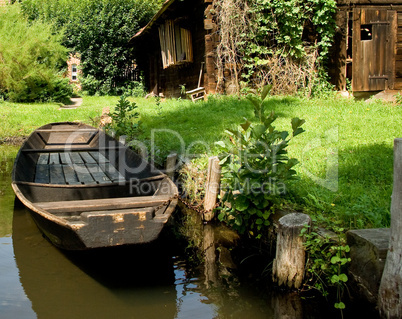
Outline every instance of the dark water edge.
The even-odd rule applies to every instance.
[[[53,318],[201,318],[257,318],[341,318],[340,313],[334,309],[331,302],[317,296],[305,296],[278,290],[269,283],[271,261],[267,254],[261,253],[260,247],[253,247],[253,243],[240,241],[236,235],[226,228],[218,225],[204,225],[197,214],[181,207],[176,213],[160,239],[151,244],[135,247],[121,247],[83,252],[65,252],[54,247],[41,234],[32,219],[29,211],[16,200],[10,185],[12,164],[17,151],[16,147],[0,146],[0,318]],[[366,318],[376,318],[375,312],[352,303],[344,313],[344,318],[355,318],[357,314]]]

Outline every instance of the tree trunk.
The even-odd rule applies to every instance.
[[[276,257],[273,263],[273,281],[278,283],[279,286],[285,285],[291,288],[300,288],[303,280],[305,265],[305,258],[304,237],[300,236],[302,228],[311,224],[311,219],[308,215],[300,213],[291,213],[279,219],[279,224],[277,236]]]
[[[380,314],[382,318],[402,318],[402,139],[399,138],[394,140],[394,173],[393,190],[391,202],[391,234],[388,253],[380,286],[378,303]]]

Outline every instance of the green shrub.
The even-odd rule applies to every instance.
[[[62,33],[54,32],[52,26],[39,22],[30,23],[24,18],[20,12],[20,5],[16,5],[0,7],[0,95],[15,101],[43,101],[52,100],[59,101],[71,96],[71,90],[66,82],[62,80],[58,74],[60,69],[65,63],[67,56],[67,49],[61,45]]]
[[[121,77],[122,70],[132,66],[134,58],[134,48],[128,43],[131,37],[143,26],[147,23],[160,6],[160,0],[104,0],[100,1],[92,0],[26,0],[22,2],[23,11],[30,20],[40,20],[53,23],[57,29],[62,28],[66,31],[63,43],[73,52],[80,52],[82,71],[86,81],[84,90],[90,95],[122,94],[115,89],[126,85],[126,80]]]
[[[253,96],[248,97],[254,106],[255,114],[260,123],[254,125],[248,120],[237,129],[226,131],[229,137],[229,141],[221,141],[216,143],[223,150],[220,156],[223,176],[222,183],[226,194],[222,199],[224,206],[220,208],[221,212],[218,217],[221,221],[225,220],[228,224],[241,233],[248,232],[258,238],[261,236],[262,230],[270,224],[269,219],[279,196],[286,194],[287,183],[295,177],[296,171],[292,168],[299,162],[295,159],[289,159],[287,149],[291,139],[287,131],[279,131],[272,125],[276,118],[272,111],[269,116],[265,115],[263,101],[270,91],[271,86],[265,86],[260,100]],[[291,122],[292,126],[292,137],[296,136],[304,131],[301,126],[305,121],[295,117]]]
[[[139,114],[137,111],[137,106],[134,102],[130,103],[124,95],[120,97],[114,111],[109,114],[112,118],[112,122],[105,128],[109,131],[113,131],[117,137],[124,135],[126,135],[129,141],[133,140],[138,133],[140,124],[139,118]]]

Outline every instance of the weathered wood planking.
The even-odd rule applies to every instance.
[[[71,156],[72,163],[77,164],[84,164],[84,160],[82,158],[79,153],[75,152],[71,152],[73,153],[70,153],[70,158]]]
[[[87,168],[84,164],[73,164],[74,170],[75,170],[79,180],[82,184],[91,184],[96,183],[96,182],[90,173]]]
[[[43,153],[39,155],[36,168],[35,179],[35,183],[50,184],[66,184],[70,185],[83,184],[102,184],[114,182],[121,182],[126,181],[124,177],[109,161],[106,157],[98,152],[63,152],[59,153]]]
[[[71,165],[63,165],[63,170],[66,184],[71,185],[76,185],[81,184],[74,169]]]
[[[120,172],[109,162],[105,162],[107,163],[99,163],[100,168],[102,169],[104,173],[108,176],[111,181],[116,182],[121,182],[125,181],[125,180],[124,176],[120,174]]]
[[[49,163],[49,153],[42,153],[44,154],[40,154],[38,159],[37,162],[38,165],[45,165]]]
[[[49,164],[51,165],[56,164],[60,164],[60,158],[59,153],[52,153],[51,155],[50,153],[49,160]]]
[[[85,163],[90,164],[95,164],[97,163],[95,159],[87,152],[81,152],[79,153],[81,157],[84,161]]]
[[[98,184],[110,183],[112,183],[111,182],[110,178],[106,175],[97,163],[93,164],[86,164],[86,166],[89,172],[93,178],[95,182],[100,183]]]
[[[171,195],[159,195],[155,196],[149,196],[131,197],[115,198],[80,200],[69,201],[51,202],[44,202],[36,203],[37,206],[51,213],[59,213],[78,212],[103,210],[136,208],[140,208],[156,206],[163,204],[171,199]]]
[[[41,164],[36,166],[34,183],[47,184],[49,184],[50,180],[49,169],[49,165],[45,164]]]
[[[100,152],[90,151],[89,153],[96,161],[96,162],[100,164],[105,163],[109,163],[109,160],[102,154]]]
[[[60,160],[62,164],[71,164],[72,162],[70,155],[70,153],[66,152],[62,152],[64,153],[60,153]]]
[[[353,71],[352,86],[354,91],[374,91],[387,89],[389,85],[393,85],[394,73],[393,75],[395,56],[394,48],[396,35],[396,27],[397,17],[395,11],[360,8],[355,8],[353,12]],[[361,39],[362,29],[367,29],[368,39]]]
[[[50,183],[53,184],[66,184],[66,183],[62,166],[61,164],[52,164],[54,165],[49,165]]]

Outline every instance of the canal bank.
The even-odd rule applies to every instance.
[[[275,252],[273,240],[259,241],[242,238],[227,228],[213,223],[204,223],[199,213],[187,209],[182,205],[174,215],[167,233],[162,241],[141,250],[123,249],[115,253],[103,252],[86,255],[69,255],[55,248],[46,241],[35,226],[27,210],[16,203],[10,185],[10,174],[14,158],[19,147],[2,146],[0,151],[2,155],[1,168],[1,237],[5,245],[1,245],[3,260],[0,266],[2,282],[1,300],[7,300],[0,307],[9,318],[14,318],[22,303],[27,318],[53,318],[54,314],[63,319],[62,309],[66,314],[65,318],[75,317],[82,308],[88,318],[109,318],[113,312],[125,317],[140,310],[143,318],[152,318],[156,314],[162,318],[187,318],[197,313],[197,318],[245,318],[280,318],[286,315],[295,318],[339,318],[340,314],[333,306],[333,300],[323,298],[314,293],[301,294],[280,289],[271,283],[272,262]],[[375,318],[376,313],[359,300],[351,298],[346,294],[347,308],[344,312],[344,318],[361,315],[363,308],[366,315]],[[10,278],[13,278],[13,290],[6,284]],[[17,291],[13,296],[10,291]]]

